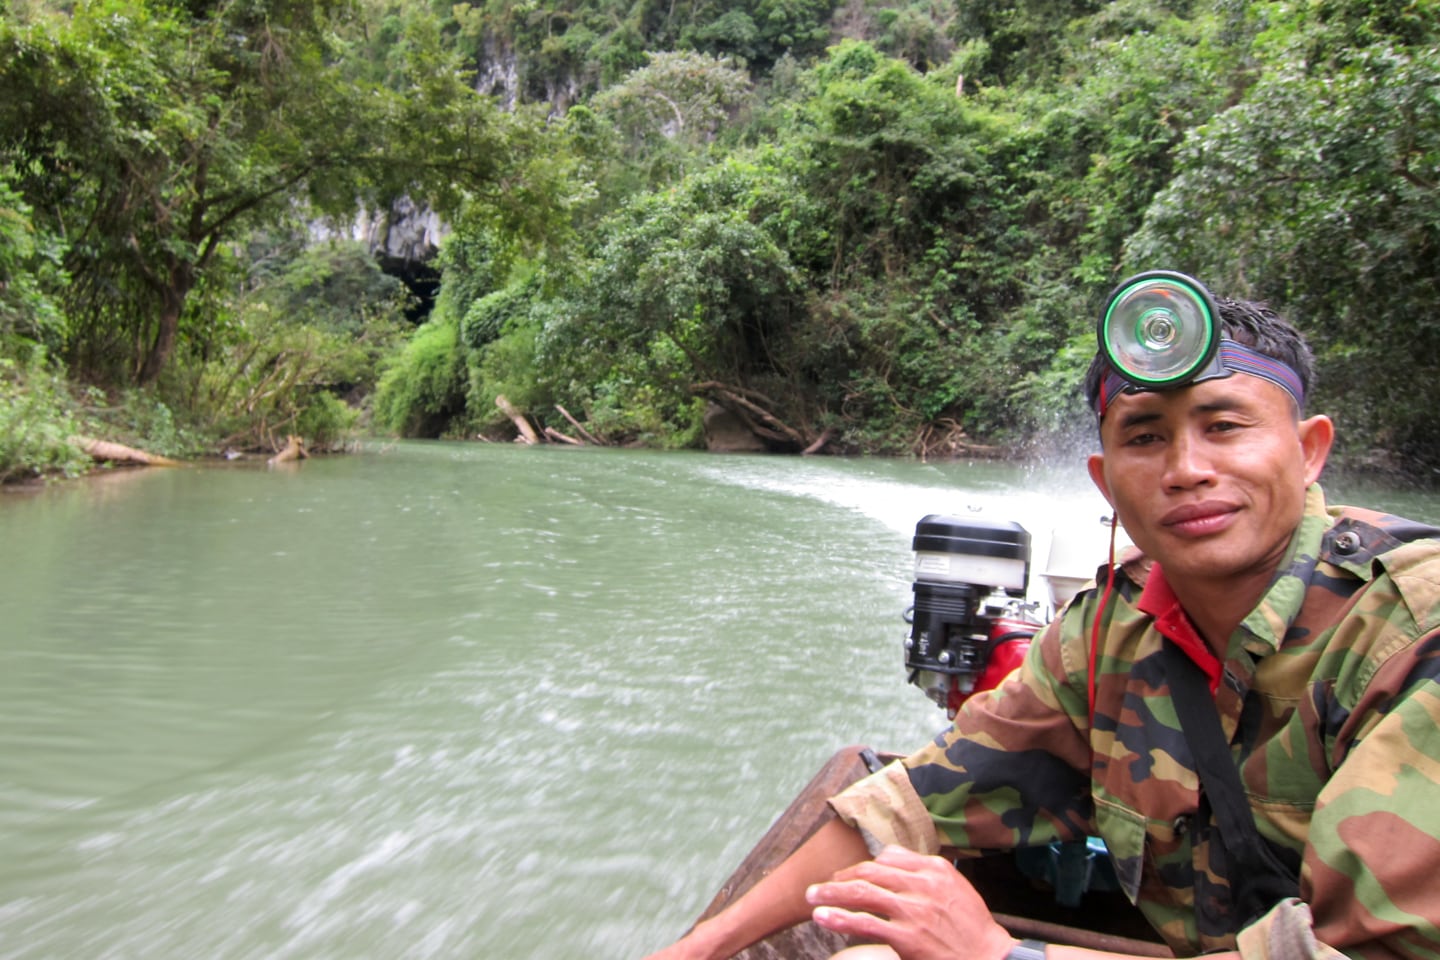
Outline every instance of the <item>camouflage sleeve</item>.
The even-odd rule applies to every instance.
[[[1291,738],[1289,773],[1278,757],[1270,776],[1300,776],[1310,768],[1320,779],[1304,845],[1300,892],[1305,904],[1283,903],[1239,934],[1238,943],[1247,960],[1282,960],[1343,954],[1365,960],[1440,957],[1440,719],[1440,552],[1433,541],[1417,541],[1385,554],[1384,571],[1357,600],[1326,643],[1313,675],[1331,680],[1311,684],[1297,705],[1291,727],[1306,734]]]
[[[928,812],[912,787],[904,766],[898,761],[856,783],[829,801],[840,818],[860,832],[872,856],[877,855],[886,844],[897,844],[924,854],[933,854],[939,851],[941,844]]]
[[[830,801],[843,820],[860,830],[873,852],[886,843],[897,843],[929,854],[943,846],[979,850],[1043,844],[1057,838],[1072,839],[1086,835],[1088,819],[1088,745],[1065,710],[1075,708],[1077,695],[1063,684],[1066,670],[1061,666],[1060,624],[1048,626],[1032,644],[1024,664],[997,689],[971,697],[950,729],[918,752],[857,783]]]
[[[1347,714],[1342,712],[1329,747],[1335,771],[1318,796],[1305,851],[1301,893],[1313,911],[1315,938],[1353,956],[1367,958],[1440,956],[1440,766],[1440,633],[1434,632],[1382,661]],[[1326,705],[1338,713],[1348,706],[1341,690]]]
[[[950,729],[929,745],[904,760],[912,785],[928,810],[944,845],[967,850],[1005,849],[1084,837],[1090,828],[1091,815],[1087,704],[1069,682],[1072,671],[1062,662],[1064,625],[1079,618],[1069,617],[1050,625],[1036,638],[1020,668],[995,689],[969,699]]]

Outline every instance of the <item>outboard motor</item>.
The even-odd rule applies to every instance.
[[[907,617],[912,629],[905,643],[905,664],[909,682],[919,687],[952,717],[971,694],[996,686],[1021,660],[1040,624],[1033,612],[1035,606],[1024,601],[1029,576],[1030,535],[1019,523],[929,514],[918,522],[913,542],[915,556],[914,604]]]

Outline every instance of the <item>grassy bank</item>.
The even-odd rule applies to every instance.
[[[210,451],[208,439],[178,424],[170,409],[161,401],[141,391],[129,391],[113,396],[68,382],[62,373],[39,357],[23,364],[13,359],[0,358],[0,483],[14,483],[54,477],[76,477],[96,467],[96,462],[82,450],[82,438],[98,438],[173,459],[193,458]]]

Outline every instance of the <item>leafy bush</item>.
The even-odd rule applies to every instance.
[[[203,452],[206,445],[203,436],[192,427],[179,423],[171,407],[151,391],[132,388],[121,392],[115,401],[107,402],[99,395],[92,396],[87,412],[105,439],[130,445],[152,453],[174,458],[193,456]]]
[[[656,391],[675,395],[669,409],[687,407],[692,385],[706,380],[737,384],[776,373],[776,347],[786,341],[786,327],[801,306],[801,277],[763,223],[758,197],[763,196],[767,173],[735,161],[687,179],[678,190],[642,196],[611,220],[592,271],[576,286],[574,310],[548,331],[562,351],[549,356],[570,363],[593,383],[632,377]]]
[[[502,395],[517,409],[532,414],[549,407],[549,396],[537,379],[536,354],[536,328],[532,323],[520,322],[511,325],[504,334],[471,355],[468,407],[471,419],[476,423],[498,423],[506,419],[496,405],[497,398]]]
[[[461,341],[470,350],[479,350],[500,337],[515,323],[522,322],[539,291],[538,283],[531,277],[522,277],[517,281],[474,300],[464,312],[460,327]]]
[[[10,359],[0,358],[0,483],[33,478],[52,473],[75,477],[90,465],[90,459],[67,441],[79,432],[72,401],[61,376],[44,368],[43,356],[38,356],[28,364],[21,365]]]
[[[592,432],[619,441],[666,449],[682,449],[700,446],[703,438],[704,400],[663,393],[650,384],[623,377],[616,377],[603,384],[596,390],[589,408],[589,423]]]
[[[441,317],[422,325],[383,374],[376,391],[373,410],[375,423],[381,428],[402,436],[437,436],[444,430],[450,417],[465,409],[465,397],[462,360],[456,320]]]
[[[212,437],[214,445],[275,450],[287,434],[300,434],[314,447],[341,445],[360,419],[359,408],[376,387],[382,364],[401,340],[408,298],[398,281],[381,273],[374,259],[359,244],[335,243],[307,246],[301,237],[263,235],[254,237],[245,262],[234,264],[235,281],[221,289],[205,288],[204,293],[218,301],[211,311],[225,320],[210,327],[205,337],[192,336],[181,364],[162,380],[163,397],[174,409],[187,411],[194,428]],[[347,401],[358,409],[342,412]]]
[[[353,433],[361,417],[361,411],[347,405],[339,398],[328,392],[312,393],[295,420],[292,432],[303,437],[312,449],[338,449],[346,443]]]

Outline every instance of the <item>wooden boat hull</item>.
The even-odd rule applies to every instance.
[[[959,859],[957,866],[974,884],[998,920],[1014,936],[1140,956],[1168,958],[1174,955],[1155,935],[1141,914],[1119,894],[1087,893],[1080,907],[1068,909],[1057,904],[1051,890],[1041,889],[1021,873],[1010,856]],[[750,888],[835,815],[826,800],[870,772],[858,746],[838,751],[817,773],[723,885],[699,919],[711,917]],[[737,960],[821,960],[854,942],[808,922],[778,933],[736,955]]]

